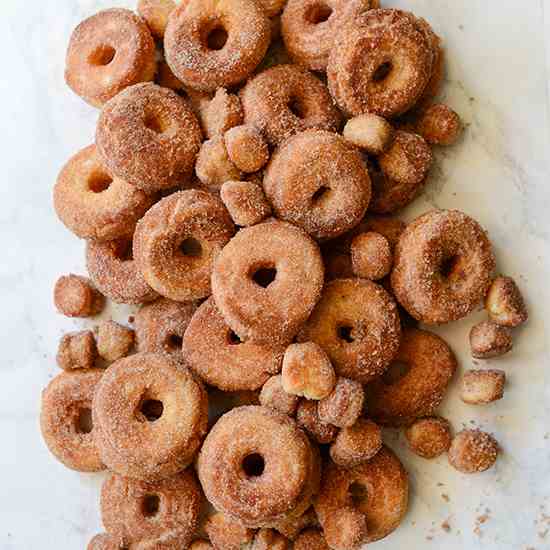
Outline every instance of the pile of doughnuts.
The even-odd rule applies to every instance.
[[[383,442],[382,429],[402,429],[412,452],[429,460],[447,452],[450,465],[464,473],[480,472],[494,465],[499,449],[492,435],[472,428],[453,435],[450,422],[436,415],[458,368],[454,351],[428,327],[463,319],[484,303],[489,319],[473,327],[470,337],[473,358],[501,356],[512,348],[511,329],[527,321],[526,306],[513,279],[494,275],[496,264],[489,236],[475,220],[458,210],[431,210],[407,224],[391,215],[413,202],[428,179],[436,147],[454,144],[461,136],[461,118],[448,106],[435,102],[444,78],[444,49],[429,23],[409,12],[381,7],[375,0],[139,0],[137,14],[125,9],[106,9],[80,23],[71,36],[66,59],[66,82],[78,96],[100,110],[94,143],[74,155],[61,170],[53,191],[56,215],[73,234],[86,241],[87,277],[69,274],[56,282],[53,299],[60,314],[87,319],[100,315],[109,301],[136,307],[126,326],[104,317],[97,327],[63,335],[56,358],[62,370],[42,393],[41,433],[51,453],[70,469],[86,472],[108,471],[101,493],[101,514],[105,530],[90,541],[88,549],[315,549],[352,550],[391,534],[408,511],[408,474],[396,454]],[[464,374],[461,397],[468,404],[490,403],[504,396],[505,373],[497,369],[475,369]]]

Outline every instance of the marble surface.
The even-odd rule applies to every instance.
[[[492,0],[394,0],[383,3],[406,6],[427,17],[444,39],[449,59],[444,99],[461,114],[468,128],[460,145],[437,153],[436,169],[423,197],[402,214],[407,220],[434,206],[460,208],[475,217],[490,231],[498,257],[499,270],[518,278],[532,313],[528,326],[515,332],[515,350],[505,358],[487,363],[506,370],[509,382],[504,400],[486,407],[466,406],[458,400],[458,376],[442,409],[456,429],[473,423],[494,433],[504,449],[496,467],[483,474],[467,477],[451,469],[444,458],[429,462],[414,457],[404,447],[401,435],[387,434],[387,443],[397,450],[410,473],[412,492],[410,508],[401,528],[390,538],[373,546],[378,549],[403,548],[518,550],[550,548],[550,440],[549,331],[545,318],[550,312],[550,247],[549,134],[545,48],[550,54],[550,39],[545,46],[544,35],[550,36],[550,18],[543,19],[542,1]],[[100,527],[98,497],[102,476],[70,472],[50,456],[41,440],[38,422],[40,391],[57,372],[54,359],[57,342],[63,332],[86,325],[55,314],[50,291],[59,273],[84,273],[83,245],[63,228],[52,211],[51,192],[58,170],[69,156],[92,141],[97,112],[71,93],[63,81],[64,53],[71,29],[84,17],[113,4],[113,0],[45,0],[33,3],[5,0],[0,3],[0,41],[4,70],[0,85],[3,119],[0,142],[4,170],[0,193],[0,281],[2,294],[0,374],[0,495],[0,550],[81,549]],[[446,337],[458,355],[462,371],[473,365],[466,346],[468,330],[482,313],[436,331]],[[124,321],[129,312],[119,309],[104,314]],[[131,6],[131,2],[114,0],[117,5]]]

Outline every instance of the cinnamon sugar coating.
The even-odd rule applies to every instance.
[[[113,362],[126,356],[132,348],[134,343],[134,331],[114,321],[110,320],[102,323],[98,326],[97,343],[98,354],[104,359],[110,362]]]
[[[90,541],[87,546],[87,550],[120,550],[120,546],[112,536],[106,533],[101,533],[94,536]]]
[[[382,447],[382,435],[380,427],[372,421],[367,419],[359,418],[352,426],[346,427],[341,430],[336,437],[330,448],[330,455],[335,464],[345,467],[352,467],[367,461],[377,454]]]
[[[393,259],[389,242],[382,234],[372,232],[358,234],[353,240],[351,244],[351,258],[353,270],[356,276],[366,278],[372,280],[378,280],[383,278],[388,275],[392,267]]]
[[[435,104],[426,109],[420,116],[416,124],[416,130],[429,144],[449,146],[455,143],[461,135],[462,129],[462,123],[458,114],[445,104]]]
[[[449,422],[445,419],[440,417],[428,417],[416,420],[413,424],[406,429],[405,435],[411,450],[417,455],[427,459],[431,459],[441,455],[448,450],[451,444],[451,430]]]
[[[338,431],[337,427],[329,423],[323,421],[319,416],[319,402],[312,400],[302,399],[299,403],[296,414],[296,419],[299,425],[308,432],[308,433],[318,444],[327,444],[332,442],[335,438]]]
[[[241,172],[230,159],[223,136],[215,136],[215,137],[203,143],[198,154],[195,169],[196,175],[203,185],[209,190],[214,193],[219,191],[224,182],[231,180],[238,180],[243,176]]]
[[[163,39],[170,14],[176,7],[176,2],[173,0],[138,0],[137,7],[137,12],[145,21],[154,37],[158,39]]]
[[[311,528],[302,532],[294,542],[294,550],[330,550],[329,547],[321,530],[313,528]]]
[[[448,456],[450,465],[462,473],[478,473],[486,470],[493,466],[498,456],[499,448],[497,441],[491,435],[480,430],[469,429],[459,432],[452,441]]]
[[[290,517],[275,524],[273,527],[287,538],[294,541],[303,530],[309,527],[318,527],[318,521],[313,506],[312,506],[303,513],[291,515]]]
[[[246,545],[251,543],[254,537],[254,531],[244,526],[227,515],[218,512],[209,517],[205,524],[204,529],[213,545],[216,550],[240,550]]]
[[[251,550],[290,550],[290,541],[283,536],[283,535],[272,529],[266,528],[262,528],[257,532],[251,547]]]
[[[231,161],[242,171],[248,173],[253,173],[258,171],[263,168],[269,159],[269,150],[266,142],[259,131],[253,126],[241,125],[230,129],[224,134],[224,139],[228,155]]]
[[[394,130],[391,124],[382,117],[371,113],[365,113],[348,120],[344,128],[343,133],[345,139],[368,153],[372,155],[379,155],[386,151],[393,141],[394,135]]]
[[[499,276],[492,283],[485,300],[485,307],[491,320],[500,325],[511,327],[516,327],[524,323],[528,320],[528,314],[524,300],[518,287],[513,279],[509,277]]]
[[[509,352],[513,346],[512,331],[510,327],[503,326],[491,321],[483,321],[472,327],[469,337],[471,352],[472,356],[480,359],[484,359],[501,356]]]
[[[202,540],[197,540],[192,543],[189,547],[189,550],[214,550],[214,548],[208,541],[204,540],[200,539]]]
[[[226,88],[219,88],[212,99],[201,104],[198,115],[204,132],[207,138],[211,139],[216,136],[223,135],[232,128],[242,124],[244,115],[241,103],[238,96],[227,92]]]
[[[406,223],[394,217],[381,215],[368,215],[364,222],[366,231],[376,232],[384,236],[387,240],[390,246],[392,253],[399,240],[400,237],[406,227]]]
[[[227,181],[222,186],[220,192],[220,197],[228,210],[235,224],[243,227],[247,227],[261,222],[271,214],[271,207],[265,196],[261,186],[255,183],[247,181]]]
[[[465,373],[462,380],[461,397],[462,401],[469,404],[485,404],[499,400],[503,397],[506,378],[505,371],[494,369],[488,369],[486,370],[470,370]]]
[[[96,289],[86,277],[69,274],[71,275],[61,276],[56,282],[53,293],[54,303],[58,311],[64,315],[70,317],[91,317],[101,312],[105,306],[105,302],[104,298]]]
[[[56,359],[59,367],[65,370],[82,369],[89,369],[94,366],[97,354],[96,342],[92,331],[82,331],[65,334],[62,338],[59,343]]]
[[[298,396],[286,392],[283,387],[281,375],[273,375],[263,385],[259,398],[261,405],[276,410],[289,416],[294,416],[296,412],[300,400]]]
[[[340,377],[337,381],[335,386],[330,394],[319,402],[318,407],[318,411],[321,421],[332,424],[341,428],[351,427],[355,424],[362,412],[364,401],[364,392],[361,383],[356,381]]]
[[[162,87],[169,88],[177,92],[181,92],[186,93],[185,87],[182,82],[177,79],[164,59],[158,61],[157,70],[155,81],[158,85]],[[195,111],[192,106],[193,113]]]

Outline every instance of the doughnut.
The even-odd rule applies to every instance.
[[[127,9],[108,9],[100,12],[84,20],[76,27],[71,36],[66,56],[65,79],[70,88],[92,106],[100,107],[127,87],[142,82],[153,80],[156,67],[155,46],[151,33],[143,20]]]
[[[247,79],[264,57],[270,42],[270,28],[269,21],[261,6],[252,0],[228,0],[221,2],[214,0],[189,0],[170,15],[164,38],[165,57],[175,75],[187,86],[193,89],[208,92],[214,91],[218,88],[235,85]]]
[[[316,449],[312,447],[307,437],[288,416],[268,408],[255,406],[246,406],[234,409],[221,417],[208,434],[204,442],[197,461],[197,471],[206,497],[216,509],[231,516],[248,527],[267,526],[284,518],[292,511],[300,510],[300,514],[308,508],[318,488],[320,475],[319,457]]]
[[[506,380],[506,376],[504,371],[495,369],[490,369],[486,370],[469,370],[463,376],[461,392],[461,400],[468,404],[487,404],[502,399]]]
[[[416,114],[421,113],[430,107],[434,100],[439,95],[445,76],[445,53],[441,43],[440,37],[436,35],[427,22],[421,18],[417,18],[418,22],[423,23],[424,30],[427,34],[426,35],[431,43],[434,54],[434,59],[431,76],[425,89],[415,106],[410,112],[412,114],[416,112]]]
[[[212,290],[215,301],[226,322],[241,339],[272,346],[289,343],[309,316],[320,296],[323,283],[323,267],[319,248],[311,238],[300,229],[285,222],[271,221],[243,229],[227,244],[215,261],[212,276]]]
[[[189,301],[204,298],[210,294],[210,279],[213,263],[234,232],[234,226],[229,214],[219,199],[206,191],[188,190],[174,193],[155,204],[139,222],[134,236],[133,251],[137,263],[147,283],[161,295],[176,301]]]
[[[260,393],[259,400],[261,405],[275,410],[289,416],[294,416],[296,412],[300,400],[298,396],[286,392],[282,386],[282,375],[274,375],[265,382]]]
[[[138,0],[137,9],[138,14],[144,19],[152,35],[158,39],[163,39],[168,22],[169,15],[176,7],[176,2],[173,0]]]
[[[275,524],[274,528],[290,540],[296,540],[300,532],[309,527],[318,526],[317,517],[313,508],[313,505],[301,515],[291,517]]]
[[[524,300],[519,289],[513,279],[509,277],[499,276],[492,282],[486,297],[485,306],[491,320],[500,325],[510,327],[516,327],[524,323],[528,320],[528,314]]]
[[[199,110],[199,117],[204,132],[207,138],[211,139],[216,136],[223,135],[232,128],[242,124],[244,115],[241,102],[238,96],[229,93],[223,88],[219,88],[212,99],[204,104]]]
[[[183,355],[190,368],[209,385],[225,391],[258,390],[273,374],[280,372],[284,348],[261,345],[248,341],[241,341],[225,322],[211,296],[195,312],[186,329],[183,338]]]
[[[264,220],[271,214],[271,207],[266,198],[260,185],[252,182],[244,181],[227,181],[222,186],[220,190],[220,197],[230,214],[235,224],[242,227],[246,227],[257,224]]]
[[[95,422],[91,420],[91,411],[93,395],[104,371],[100,369],[89,369],[70,372],[64,372],[56,376],[48,385],[42,393],[40,424],[43,438],[50,452],[67,467],[74,470],[86,472],[93,472],[105,469],[104,465],[94,439],[96,428]]]
[[[469,337],[471,352],[472,356],[479,359],[484,359],[501,356],[509,352],[513,346],[512,331],[510,327],[499,325],[492,321],[484,321],[477,324],[471,329]]]
[[[329,423],[341,428],[346,428],[354,425],[359,417],[363,409],[364,399],[364,392],[361,383],[356,381],[340,377],[331,393],[326,397],[318,402],[318,413],[321,420],[325,423]]]
[[[281,19],[281,32],[285,46],[290,56],[296,64],[315,71],[326,71],[329,55],[334,46],[335,35],[340,28],[356,21],[360,16],[373,7],[371,0],[288,0]]]
[[[213,546],[208,542],[208,541],[200,539],[202,540],[197,540],[192,543],[189,547],[189,550],[215,550]]]
[[[302,428],[306,430],[313,440],[320,444],[327,444],[332,442],[335,438],[338,431],[337,427],[331,424],[322,421],[319,416],[318,409],[318,401],[302,399],[299,403],[296,413],[296,418],[297,422]]]
[[[303,531],[294,542],[294,550],[331,550],[327,544],[322,532],[318,529],[314,528],[310,528]]]
[[[484,298],[491,283],[491,278],[495,265],[491,244],[486,233],[477,222],[462,212],[454,210],[434,210],[421,216],[407,226],[400,238],[394,254],[394,266],[391,277],[392,288],[397,299],[412,317],[422,322],[430,324],[443,323],[460,319],[468,315]]]
[[[94,437],[102,459],[110,470],[124,476],[149,481],[155,481],[174,475],[185,468],[193,459],[206,432],[208,405],[207,395],[202,387],[182,365],[168,355],[149,353],[140,353],[117,361],[108,368],[97,389],[93,403]]]
[[[290,550],[290,541],[283,536],[283,535],[272,529],[266,528],[262,528],[257,532],[250,550]]]
[[[148,196],[142,191],[122,180],[111,176],[102,165],[98,157],[95,144],[85,148],[71,158],[60,172],[54,190],[54,207],[59,218],[66,227],[80,238],[104,241],[131,236],[137,222],[154,202],[153,197]]]
[[[191,176],[196,156],[203,138],[199,123],[195,116],[184,100],[172,90],[150,83],[135,85],[123,91],[105,105],[98,120],[96,132],[96,143],[99,156],[104,166],[111,174],[124,180],[149,193],[180,186],[188,181]]]
[[[279,65],[270,68],[250,79],[241,91],[240,96],[244,112],[244,123],[257,127],[272,146],[279,145],[286,139],[295,134],[311,128],[337,132],[340,125],[341,117],[324,83],[306,70],[295,65]]]
[[[336,376],[329,358],[320,346],[312,342],[293,343],[285,350],[282,368],[282,384],[285,392],[312,400],[319,400],[328,396],[332,391],[336,383]]]
[[[410,426],[406,429],[405,434],[410,449],[417,455],[427,459],[431,459],[441,455],[448,450],[451,444],[451,430],[449,422],[443,418],[439,417],[429,417],[417,420]]]
[[[240,550],[248,545],[253,541],[254,535],[254,531],[246,527],[230,517],[222,513],[218,512],[209,517],[205,524],[204,529],[215,549],[232,550]]]
[[[97,354],[96,342],[92,331],[80,331],[66,334],[62,337],[59,343],[56,359],[58,366],[64,370],[83,369],[89,369],[94,366]]]
[[[253,173],[258,171],[263,168],[269,159],[269,150],[266,142],[258,130],[254,126],[240,125],[232,128],[225,133],[224,139],[229,158],[234,164],[239,169],[246,173]]]
[[[404,331],[401,345],[391,368],[378,380],[373,381],[367,389],[367,399],[369,414],[374,420],[385,425],[397,426],[410,424],[417,418],[432,415],[440,404],[447,390],[450,381],[457,367],[456,359],[452,351],[443,339],[430,332],[411,328]]]
[[[354,238],[351,244],[351,259],[353,271],[356,276],[372,280],[378,280],[384,278],[390,273],[393,261],[393,258],[389,242],[383,235],[373,232],[366,232],[358,235]]]
[[[416,124],[416,132],[423,137],[428,144],[435,145],[442,145],[446,146],[451,145],[457,141],[462,131],[462,124],[460,118],[456,112],[446,105],[442,104],[435,104],[426,109],[420,116]]]
[[[158,294],[147,284],[132,255],[132,239],[120,239],[115,241],[105,242],[88,241],[86,249],[86,262],[88,272],[92,280],[102,293],[116,303],[137,304],[148,302],[157,298]]]
[[[343,428],[337,435],[330,447],[330,455],[334,463],[343,467],[353,467],[369,460],[377,454],[382,447],[382,435],[380,427],[372,421],[360,418],[351,426]]]
[[[327,68],[328,84],[332,94],[340,108],[349,115],[357,115],[367,112],[386,117],[393,117],[401,114],[413,107],[423,93],[432,74],[434,59],[434,51],[426,29],[413,14],[394,9],[378,9],[369,11],[352,23],[341,28],[334,38]]]
[[[103,321],[98,327],[97,338],[97,347],[99,355],[108,362],[113,362],[128,355],[134,344],[134,331],[114,321]]]
[[[162,545],[161,548],[178,548],[187,547],[198,526],[202,499],[202,493],[191,468],[170,478],[154,482],[147,482],[128,478],[112,472],[103,483],[101,493],[101,511],[102,521],[108,533],[125,547],[134,547],[134,543],[147,543],[145,547],[160,548],[155,543]]]
[[[347,121],[343,131],[343,135],[346,140],[370,154],[376,156],[380,155],[389,148],[394,137],[394,130],[391,124],[382,117],[371,113],[367,113],[357,116]]]
[[[339,135],[321,130],[310,130],[298,134],[288,139],[274,154],[266,170],[263,184],[265,192],[272,205],[277,217],[300,227],[317,239],[328,239],[336,237],[351,229],[361,221],[369,204],[371,193],[371,182],[364,163],[359,153]]]
[[[229,158],[224,139],[222,136],[216,136],[202,144],[196,161],[195,170],[197,177],[206,188],[213,193],[218,192],[225,181],[233,180],[238,180],[243,176],[241,172]]]
[[[86,277],[70,274],[61,277],[57,280],[54,289],[54,302],[55,306],[60,313],[68,317],[91,317],[100,313],[105,306],[105,299]]]
[[[120,550],[120,545],[115,541],[113,537],[106,533],[102,533],[94,536],[90,541],[87,547],[87,550]]]
[[[397,307],[393,299],[381,286],[365,279],[337,279],[325,284],[320,301],[298,335],[298,341],[313,341],[320,345],[328,355],[337,374],[360,382],[366,383],[379,376],[385,371],[397,352],[401,337],[401,328]]]
[[[465,429],[458,433],[453,439],[449,450],[448,457],[450,465],[460,472],[468,474],[473,473],[478,473],[489,469],[496,461],[499,450],[498,442],[489,434],[476,429]]]

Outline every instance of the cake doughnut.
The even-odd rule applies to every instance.
[[[351,426],[342,429],[337,435],[330,447],[330,455],[334,463],[344,467],[352,467],[367,461],[377,454],[382,447],[382,433],[380,427],[372,421],[360,418]]]
[[[104,372],[102,369],[87,369],[70,372],[64,372],[56,376],[48,385],[42,393],[40,424],[43,438],[50,452],[67,467],[74,470],[86,472],[93,472],[106,469],[94,439],[96,426],[91,417],[92,400],[98,384]]]
[[[294,542],[294,550],[330,550],[330,549],[326,542],[325,538],[320,530],[315,528],[311,528],[303,531]]]
[[[446,105],[442,104],[435,104],[426,109],[420,116],[416,124],[416,131],[425,139],[427,143],[434,145],[451,145],[457,141],[460,136],[462,129],[462,124],[460,118],[456,112]]]
[[[405,435],[410,448],[417,455],[427,459],[431,459],[441,455],[448,450],[451,444],[451,428],[449,423],[446,419],[439,417],[429,417],[416,420],[413,424],[406,429]]]
[[[401,328],[397,307],[392,297],[379,285],[365,279],[337,279],[325,284],[320,301],[298,335],[298,341],[313,341],[320,345],[328,355],[337,374],[360,382],[366,383],[379,376],[385,371],[397,352],[401,337]]]
[[[315,504],[315,508],[329,546],[334,549],[345,550],[359,543],[370,543],[382,539],[396,529],[406,513],[408,498],[408,475],[397,457],[387,446],[383,446],[371,460],[350,468],[344,468],[334,464],[329,464],[324,471],[320,492]],[[361,525],[359,520],[362,516],[366,521],[367,535],[351,544],[346,545],[346,533],[351,540],[354,533],[361,534]],[[349,514],[350,511],[355,512],[359,517]]]
[[[303,399],[299,402],[296,414],[296,419],[299,426],[306,430],[313,440],[320,444],[327,444],[332,442],[335,438],[338,432],[338,428],[331,424],[323,421],[319,416],[319,401]]]
[[[450,465],[459,471],[466,474],[483,472],[493,466],[498,456],[499,448],[497,441],[489,434],[480,430],[474,429],[465,429],[458,433],[453,439],[449,450],[448,457]]]
[[[200,306],[191,319],[183,337],[183,355],[190,368],[209,385],[225,391],[258,390],[273,374],[280,372],[284,347],[270,347],[240,340],[225,322],[211,297]]]
[[[445,323],[463,318],[473,311],[484,298],[490,286],[492,274],[495,267],[495,261],[490,242],[486,233],[477,222],[462,212],[454,210],[434,210],[421,216],[409,224],[401,236],[394,255],[394,266],[391,277],[392,287],[396,298],[412,317],[422,322],[430,324]]]
[[[64,334],[59,343],[56,357],[57,365],[64,370],[83,369],[89,369],[93,367],[98,354],[94,335],[92,331],[80,331]]]
[[[253,541],[254,535],[254,530],[246,527],[230,517],[222,513],[217,512],[208,518],[204,526],[204,530],[215,549],[224,550],[240,550],[248,545]]]
[[[72,274],[61,276],[56,282],[53,293],[55,308],[62,314],[68,317],[91,317],[101,313],[105,306],[105,301],[104,297],[93,285],[90,280],[85,277]]]
[[[386,151],[391,144],[394,137],[394,130],[391,124],[384,118],[371,113],[366,113],[357,116],[349,120],[344,127],[343,134],[346,140],[358,147],[364,150],[369,154],[374,155],[379,155]]]
[[[512,328],[500,325],[491,321],[484,321],[475,325],[470,332],[469,337],[471,352],[472,356],[479,359],[486,359],[501,356],[509,352],[513,348]]]
[[[469,370],[463,376],[461,392],[461,400],[468,404],[487,404],[502,399],[506,380],[506,376],[504,371],[495,369],[489,369],[485,370]]]
[[[485,307],[491,320],[500,325],[513,328],[519,326],[528,320],[528,314],[524,300],[518,287],[513,279],[509,277],[498,276],[491,284],[485,300]]]
[[[196,156],[199,150],[202,139],[202,134],[198,120],[183,99],[172,90],[150,83],[145,83],[133,86],[123,91],[105,105],[98,120],[96,132],[96,142],[98,154],[106,169],[112,174],[134,185],[149,194],[160,190],[173,188],[185,184],[191,176]]]
[[[145,21],[153,36],[158,39],[163,39],[168,22],[169,15],[176,7],[176,2],[173,0],[139,0],[137,6],[137,12]]]
[[[317,493],[320,475],[319,457],[317,451],[310,443],[307,437],[288,416],[264,407],[246,406],[234,409],[220,418],[205,439],[197,461],[197,472],[207,499],[220,511],[229,515],[249,527],[268,526],[287,517],[291,513],[300,515],[310,506],[313,495]]]
[[[283,536],[283,535],[272,529],[266,528],[262,528],[256,533],[250,550],[290,550],[290,541]]]
[[[92,106],[100,107],[124,89],[138,83],[153,80],[156,68],[155,45],[151,33],[143,20],[127,9],[108,9],[100,12],[84,20],[76,27],[71,36],[66,56],[65,79],[70,88]]]
[[[112,536],[106,533],[101,533],[94,536],[90,541],[87,546],[87,550],[120,550],[120,546]]]
[[[274,154],[266,170],[263,184],[265,192],[277,217],[300,227],[317,239],[328,239],[336,237],[351,229],[361,221],[369,204],[371,193],[371,182],[365,165],[359,153],[339,135],[321,130],[310,130],[298,134],[288,139]]]
[[[261,222],[271,214],[271,207],[265,196],[261,186],[255,183],[247,181],[227,181],[222,186],[220,192],[220,197],[228,210],[235,224],[243,227],[247,227]]]
[[[340,377],[332,391],[328,396],[319,401],[318,408],[319,417],[323,422],[332,424],[341,428],[346,428],[354,425],[363,411],[364,399],[364,391],[361,383],[346,378]]]
[[[270,145],[278,145],[293,135],[308,129],[320,129],[330,131],[337,131],[340,125],[341,117],[324,83],[305,69],[295,65],[280,65],[270,68],[250,79],[240,92],[245,124],[254,126],[263,133]]]
[[[106,531],[125,548],[140,543],[156,548],[155,543],[161,544],[160,548],[186,548],[198,527],[200,510],[203,497],[198,483],[191,467],[173,477],[155,482],[147,482],[124,477],[116,473],[111,473],[104,481],[101,492],[101,515]]]
[[[207,394],[186,368],[168,355],[151,353],[140,353],[117,361],[107,369],[94,395],[93,408],[94,438],[102,459],[111,471],[125,476],[148,481],[155,481],[174,475],[185,468],[193,459],[207,430],[208,402]]]
[[[276,410],[289,416],[294,416],[296,412],[300,400],[298,396],[286,392],[283,387],[281,375],[276,375],[269,378],[262,387],[259,398],[260,404],[266,407]]]
[[[269,150],[266,142],[258,130],[254,126],[241,125],[230,129],[225,134],[224,139],[230,160],[241,170],[246,173],[253,173],[262,169],[269,159]]]
[[[390,244],[384,236],[378,233],[372,232],[368,232],[357,235],[352,241],[351,246],[351,259],[353,271],[356,276],[366,278],[372,280],[378,280],[384,278],[390,273],[393,261]]]
[[[197,190],[187,190],[174,193],[155,204],[139,222],[134,236],[133,249],[134,257],[147,283],[161,295],[176,301],[189,301],[204,298],[210,294],[210,279],[213,263],[235,231],[232,220],[220,199],[205,191]]]
[[[388,370],[381,379],[373,381],[366,390],[369,415],[381,424],[395,426],[411,424],[416,418],[432,415],[440,404],[447,390],[450,381],[457,367],[456,358],[446,342],[431,332],[415,329],[406,329],[403,334],[401,345],[395,359],[396,368]],[[409,369],[404,374],[401,365],[405,365]]]
[[[212,274],[212,291],[217,306],[228,324],[241,339],[269,345],[288,344],[311,313],[320,296],[323,283],[323,266],[319,248],[307,234],[293,225],[278,221],[271,221],[243,229],[227,244],[216,260]]]
[[[98,326],[97,337],[97,347],[99,355],[107,361],[112,362],[127,356],[134,344],[134,331],[112,320],[103,322]]]
[[[199,91],[211,92],[220,87],[233,86],[245,80],[261,62],[268,48],[270,41],[270,29],[269,20],[260,5],[252,0],[228,0],[222,3],[215,0],[189,0],[174,11],[170,15],[164,38],[164,44],[166,60],[174,73],[186,86]]]
[[[215,137],[203,143],[198,154],[195,169],[196,175],[203,185],[207,189],[213,193],[220,191],[221,186],[227,181],[240,179],[242,174],[235,164],[230,160],[223,136],[215,136]]]
[[[106,242],[87,241],[86,258],[87,269],[91,279],[102,293],[116,303],[133,304],[140,304],[154,300],[159,296],[146,282],[132,255],[132,239],[120,239]]]

